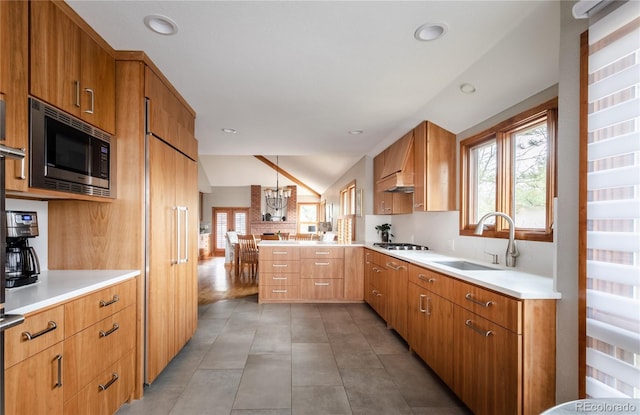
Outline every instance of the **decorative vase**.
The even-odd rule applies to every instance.
[[[383,243],[387,243],[389,240],[389,232],[387,231],[382,231],[381,234],[381,238]]]

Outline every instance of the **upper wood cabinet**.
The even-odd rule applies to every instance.
[[[0,50],[2,54],[0,61],[0,93],[5,104],[6,116],[5,135],[3,144],[11,147],[24,149],[28,152],[28,107],[27,103],[28,83],[28,11],[29,3],[20,1],[0,1]],[[28,154],[23,161],[6,159],[5,182],[7,190],[24,192],[28,190],[27,165]]]
[[[414,211],[450,211],[456,209],[456,175],[455,171],[456,165],[456,138],[454,134],[429,121],[425,121],[414,128],[414,160],[415,164],[414,179],[415,186],[413,195]]]
[[[385,150],[374,158],[374,209],[373,213],[378,215],[387,214],[404,214],[412,212],[413,196],[411,193],[394,192],[388,192],[381,190],[377,184],[379,180],[383,178],[383,173],[386,159],[388,152]]]
[[[87,31],[89,26],[81,28],[72,17],[73,12],[65,3],[54,3],[47,1],[30,2],[30,93],[35,96],[109,133],[115,133],[115,60],[112,50],[108,50],[105,44],[98,43]]]

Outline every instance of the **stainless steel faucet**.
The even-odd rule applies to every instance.
[[[488,217],[493,216],[499,216],[503,218],[508,222],[509,226],[509,240],[506,251],[506,266],[511,267],[516,267],[516,258],[519,254],[516,244],[515,239],[515,226],[513,220],[507,215],[501,212],[491,212],[486,214],[479,220],[475,230],[475,235],[481,235],[484,227],[484,222]]]

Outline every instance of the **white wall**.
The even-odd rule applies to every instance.
[[[16,199],[6,198],[6,210],[36,211],[37,212],[39,236],[31,239],[30,238],[29,245],[35,249],[39,259],[41,270],[48,270],[48,203],[45,201],[34,201],[22,199]]]

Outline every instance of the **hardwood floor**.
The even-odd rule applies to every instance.
[[[209,259],[198,261],[198,304],[202,305],[225,299],[238,298],[244,297],[258,293],[258,285],[256,279],[250,277],[248,271],[241,272],[239,276],[236,276],[234,271],[229,265],[225,265],[225,257],[214,257]]]

